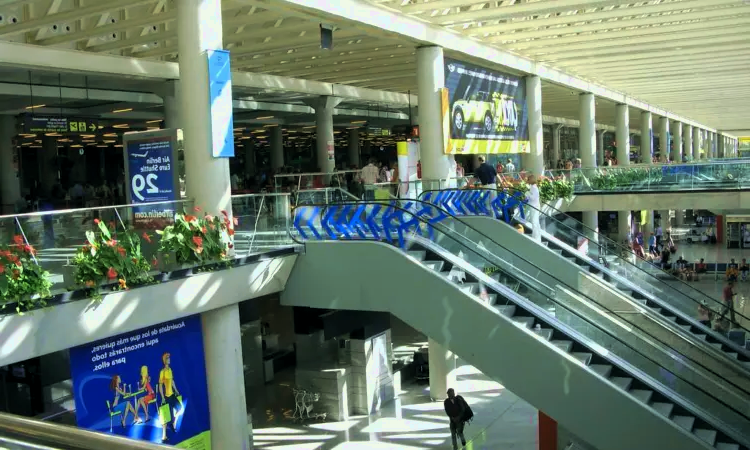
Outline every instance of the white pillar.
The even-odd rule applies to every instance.
[[[659,122],[660,155],[659,159],[661,163],[667,163],[670,159],[670,152],[671,144],[670,146],[671,139],[670,132],[669,119],[666,117],[660,117]]]
[[[693,161],[693,127],[687,124],[683,124],[683,151],[685,156],[689,161]]]
[[[631,226],[632,222],[631,211],[627,210],[618,211],[618,239],[621,244],[625,242],[629,243],[631,239]]]
[[[253,449],[246,404],[239,308],[234,304],[205,312],[201,314],[208,389],[211,433],[211,447],[218,449]]]
[[[13,139],[16,134],[16,122],[15,117],[2,115],[0,118],[0,214],[15,212],[15,205],[21,196],[20,185],[17,169],[18,166],[13,164],[14,150]]]
[[[674,210],[675,214],[675,226],[678,227],[682,227],[684,224],[685,210],[677,209],[678,210]]]
[[[180,89],[191,94],[180,96],[180,118],[185,137],[184,150],[188,196],[207,213],[219,216],[221,209],[231,213],[230,178],[228,158],[213,158],[212,153],[212,131],[209,98],[209,86],[206,51],[222,49],[221,0],[180,0],[177,10],[177,20],[180,79]],[[251,449],[246,409],[238,307],[233,305],[202,313],[204,346],[211,417],[211,447],[219,449]]]
[[[270,155],[271,169],[276,170],[281,168],[285,165],[284,158],[283,133],[282,126],[280,124],[270,128]]]
[[[436,401],[442,401],[446,398],[447,388],[455,388],[455,382],[456,356],[442,345],[430,338],[429,337],[428,342],[429,387],[431,398]]]
[[[594,242],[598,242],[598,211],[582,211],[582,223],[587,227],[584,231],[584,235],[589,238],[590,241]]]
[[[348,144],[348,161],[350,165],[359,168],[360,166],[360,137],[359,128],[349,129]]]
[[[551,144],[552,153],[551,157],[552,163],[552,167],[554,170],[557,166],[557,162],[561,159],[561,153],[560,142],[562,125],[554,124],[551,129],[552,133],[552,146]]]
[[[653,165],[653,126],[652,113],[649,111],[641,111],[641,147],[640,151],[641,157],[641,162],[649,165]]]
[[[724,136],[718,133],[716,134],[717,142],[717,158],[724,158],[726,157],[725,150],[725,146],[726,140]]]
[[[629,117],[629,107],[625,104],[618,104],[616,107],[616,131],[617,155],[618,165],[623,166],[630,165],[630,140]]]
[[[333,173],[335,170],[335,140],[333,122],[333,109],[343,100],[339,98],[328,96],[322,96],[311,101],[310,104],[315,110],[316,124],[316,159],[319,170],[324,173]]]
[[[177,18],[180,79],[180,90],[191,95],[180,95],[180,119],[184,134],[184,148],[186,187],[188,197],[194,200],[196,206],[213,215],[219,215],[222,210],[231,211],[231,193],[229,163],[228,158],[214,158],[212,154],[213,143],[210,106],[208,101],[209,95],[208,63],[205,51],[210,50],[221,50],[222,46],[221,0],[181,0],[177,9]]]
[[[671,225],[670,222],[670,217],[671,211],[669,210],[661,210],[660,213],[661,219],[660,224],[664,234],[669,229]]]
[[[604,156],[605,152],[604,145],[604,138],[606,131],[604,130],[599,130],[596,132],[597,142],[597,155],[596,159],[597,163],[597,166],[604,166]]]
[[[707,154],[707,158],[710,159],[716,158],[715,147],[715,133],[708,131],[706,133],[707,143],[706,141]]]
[[[650,234],[654,232],[654,211],[649,209],[646,213],[646,221],[641,228],[644,235],[644,245],[648,246],[647,242]],[[640,216],[638,219],[640,223]]]
[[[580,127],[579,132],[579,137],[580,155],[582,167],[586,168],[591,167],[596,167],[596,147],[595,110],[595,98],[593,94],[589,93],[584,93],[579,96]]]
[[[700,161],[701,157],[701,132],[700,128],[696,127],[692,127],[693,129],[693,161]]]
[[[179,80],[171,80],[166,82],[166,85],[163,90],[162,95],[163,102],[164,124],[165,128],[170,129],[176,129],[180,128],[180,101]]]
[[[682,133],[682,124],[676,121],[672,123],[671,141],[673,146],[671,157],[672,161],[678,163],[682,163],[682,148],[683,144]]]
[[[439,180],[448,178],[450,164],[453,157],[445,155],[443,134],[442,107],[442,98],[441,89],[445,87],[443,48],[435,46],[417,47],[417,81],[419,104],[420,150],[422,180]],[[429,183],[422,188],[427,189],[432,187]]]
[[[539,176],[543,175],[544,171],[543,138],[542,107],[542,100],[541,81],[538,76],[527,76],[525,80],[526,84],[526,99],[528,115],[530,150],[526,158],[527,159],[526,170],[531,174]]]

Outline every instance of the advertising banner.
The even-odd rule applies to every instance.
[[[189,317],[120,335],[70,349],[70,357],[77,425],[82,428],[157,443],[164,443],[194,450],[207,450],[211,448],[210,433],[210,419],[200,315]]]
[[[161,130],[152,132],[134,133],[126,133],[123,138],[124,144],[126,175],[128,186],[126,190],[129,204],[138,204],[160,202],[168,202],[180,199],[180,188],[177,172],[175,149],[176,143],[176,135],[173,130]],[[133,208],[133,222],[136,227],[159,228],[171,222],[174,218],[175,210],[175,204],[166,205],[147,205]]]
[[[528,122],[528,112],[526,106],[525,82],[522,78],[491,71],[487,69],[450,59],[445,59],[445,84],[448,94],[443,96],[443,122],[447,128],[444,132],[446,148],[445,154],[474,154],[525,153],[530,152]]]
[[[208,50],[206,54],[208,65],[209,89],[209,98],[211,115],[212,137],[212,156],[226,158],[235,156],[234,147],[233,114],[233,103],[230,60],[230,52],[225,50]]]

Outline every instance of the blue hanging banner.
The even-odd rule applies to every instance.
[[[223,50],[207,50],[209,85],[209,97],[211,114],[212,140],[212,157],[234,157],[233,112],[233,104],[231,80],[230,55],[229,51]]]

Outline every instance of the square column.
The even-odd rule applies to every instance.
[[[348,161],[351,166],[359,168],[360,166],[360,141],[359,128],[349,129],[348,144]]]
[[[168,129],[177,129],[181,128],[180,115],[181,102],[180,97],[180,84],[179,80],[170,80],[166,82],[161,94],[163,101],[164,127]]]
[[[538,76],[527,76],[525,80],[526,84],[526,100],[528,115],[530,150],[526,155],[525,167],[528,173],[538,176],[544,175],[543,139],[542,106],[541,80]]]
[[[670,128],[669,119],[666,117],[661,117],[659,120],[659,128],[660,150],[660,156],[659,161],[662,163],[667,163],[670,159],[670,149],[671,145],[670,140]]]
[[[620,243],[624,243],[627,247],[631,242],[632,236],[632,220],[631,211],[627,210],[628,211],[618,211],[618,239]]]
[[[683,149],[684,155],[688,161],[694,161],[693,148],[693,127],[687,124],[683,124]]]
[[[557,163],[561,158],[561,153],[560,142],[562,125],[556,124],[551,127],[552,134],[551,153],[550,157],[551,161],[551,169],[555,169]]]
[[[706,133],[706,150],[708,159],[712,159],[716,157],[715,152],[715,133],[708,131]]]
[[[604,164],[604,156],[605,152],[604,145],[604,138],[606,131],[604,130],[597,130],[596,134],[597,142],[597,158],[596,156],[597,166],[602,167]]]
[[[16,204],[21,197],[20,182],[18,175],[18,166],[13,163],[14,155],[15,151],[13,143],[13,139],[16,134],[16,122],[14,116],[0,116],[0,214],[8,214],[16,212]]]
[[[430,397],[435,401],[443,401],[446,397],[447,389],[455,386],[456,376],[455,378],[456,360],[456,356],[445,347],[429,337],[428,342],[428,356]]]
[[[649,165],[653,165],[653,134],[652,113],[649,111],[643,111],[641,114],[641,162]]]
[[[693,161],[699,161],[701,158],[700,154],[701,144],[702,139],[701,136],[701,130],[696,127],[692,127],[692,133],[693,137],[692,146],[692,153]]]
[[[672,147],[671,160],[676,163],[681,163],[682,159],[683,151],[682,153],[683,139],[682,135],[683,127],[680,122],[673,122],[671,135],[672,139]]]
[[[316,124],[316,160],[319,171],[325,173],[331,173],[335,172],[335,143],[333,121],[333,109],[344,99],[330,96],[321,96],[306,103],[315,110]]]
[[[270,128],[270,156],[271,168],[275,170],[279,169],[285,165],[284,158],[283,131],[281,124]]]
[[[595,98],[593,94],[589,93],[584,93],[579,96],[580,127],[579,130],[579,138],[580,154],[582,167],[587,168],[596,167],[596,145],[595,110]]]
[[[717,142],[717,158],[725,158],[726,156],[725,151],[725,147],[726,141],[725,136],[722,135],[718,133],[716,134]]]
[[[618,104],[616,107],[616,131],[617,157],[618,165],[623,166],[630,165],[630,141],[629,118],[629,107],[625,104]]]
[[[646,222],[642,225],[641,229],[643,233],[644,237],[645,244],[647,247],[647,242],[650,234],[654,232],[654,211],[648,210],[646,213]]]

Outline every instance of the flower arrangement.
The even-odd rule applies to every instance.
[[[4,247],[0,247],[0,303],[3,307],[9,303],[16,302],[16,311],[20,314],[35,307],[46,306],[46,300],[50,295],[50,291],[52,284],[48,272],[44,270],[35,259],[35,249],[24,240],[23,236],[17,235],[13,237],[13,243]]]
[[[201,217],[184,212],[175,216],[175,223],[155,232],[161,236],[159,251],[168,254],[174,254],[178,264],[204,264],[212,262],[220,262],[226,259],[229,249],[234,248],[230,238],[234,235],[234,223],[230,221],[227,211],[221,211],[223,218],[206,214]],[[201,209],[196,207],[193,212],[200,213]]]
[[[94,298],[101,298],[97,287],[108,282],[117,284],[113,290],[125,290],[132,286],[146,284],[154,280],[149,273],[151,265],[141,251],[141,239],[133,230],[118,232],[119,239],[113,239],[114,223],[108,225],[96,218],[94,222],[98,228],[98,232],[86,231],[87,242],[83,247],[79,248],[75,255],[72,263],[75,268],[74,278],[77,285],[90,289],[90,295]],[[144,238],[151,239],[144,232]]]
[[[540,177],[538,183],[540,194],[540,200],[542,203],[546,203],[560,199],[571,199],[574,192],[574,184],[563,176],[551,178],[545,177]]]

